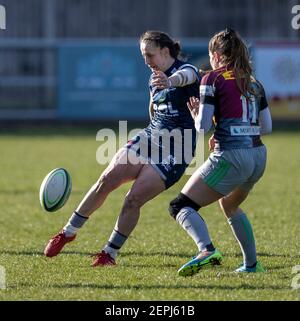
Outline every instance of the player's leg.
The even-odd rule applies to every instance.
[[[74,239],[78,230],[84,225],[90,215],[98,208],[102,205],[109,193],[125,182],[135,179],[139,173],[143,165],[139,163],[137,158],[134,162],[128,162],[127,155],[127,149],[121,148],[116,154],[108,166],[97,181],[91,188],[85,196],[80,204],[71,216],[69,220],[62,230],[49,241],[44,252],[46,256],[51,257],[56,255],[60,252],[64,245]],[[136,156],[130,155],[131,159]]]
[[[263,268],[257,260],[255,240],[253,230],[251,224],[243,210],[240,208],[240,204],[246,199],[250,191],[256,182],[260,179],[264,172],[266,163],[266,149],[265,145],[251,150],[241,151],[242,156],[245,160],[246,167],[244,169],[244,173],[247,171],[247,167],[250,168],[251,174],[246,181],[230,193],[219,200],[219,204],[228,221],[233,233],[239,244],[243,254],[243,266],[235,271],[240,272],[261,272],[265,270]],[[251,164],[250,159],[254,159],[254,167],[248,166],[246,165]]]
[[[169,210],[171,215],[184,229],[197,245],[199,252],[209,250],[213,250],[214,248],[211,242],[205,222],[198,212],[199,209],[221,198],[223,195],[212,188],[204,181],[203,176],[212,176],[215,170],[217,178],[222,179],[223,177],[219,175],[220,169],[223,165],[223,162],[219,167],[218,160],[211,155],[210,158],[192,175],[183,188],[180,194],[175,199],[170,202]],[[218,183],[218,179],[213,179],[214,182]],[[227,174],[224,170],[222,173]]]
[[[247,197],[249,192],[244,190],[240,188],[236,188],[233,192],[219,200],[219,204],[223,212],[227,218],[230,226],[234,235],[238,242],[243,253],[244,263],[247,267],[251,267],[256,264],[256,252],[255,241],[252,228],[250,223],[245,213],[239,206]]]
[[[211,240],[206,223],[198,212],[199,208],[206,206],[214,202],[223,196],[223,195],[210,188],[204,181],[200,175],[202,169],[198,169],[193,175],[186,184],[177,198],[170,202],[170,213],[194,241],[198,248],[199,254],[193,259],[182,266],[178,271],[179,275],[184,276],[189,276],[196,273],[205,266],[210,265],[219,265],[222,259],[220,252],[215,248]]]
[[[179,197],[183,196],[198,205],[198,208],[206,206],[216,201],[226,195],[230,192],[243,181],[244,177],[239,175],[238,168],[235,163],[235,158],[230,159],[225,153],[213,152],[206,161],[193,175],[184,187]],[[206,224],[197,211],[197,209],[185,204],[176,209],[176,219],[192,238],[197,245],[199,252],[198,256],[186,264],[178,271],[180,275],[191,275],[197,272],[204,266],[218,264],[222,259],[221,255],[214,247],[211,241]]]
[[[228,219],[232,218],[237,212],[242,212],[242,209],[239,208],[240,204],[246,199],[249,193],[249,191],[247,191],[241,188],[242,187],[237,187],[236,189],[227,195],[222,197],[223,198],[219,199],[219,204],[224,214],[227,218]]]
[[[135,156],[131,154],[130,159],[135,158],[134,164],[128,160],[128,153],[127,149],[123,148],[116,153],[113,159],[97,181],[91,188],[85,196],[75,211],[86,217],[88,217],[97,209],[101,206],[109,194],[111,192],[124,183],[136,179],[143,166]]]
[[[143,167],[128,193],[127,194],[120,214],[118,218],[113,231],[107,243],[101,252],[97,256],[93,262],[93,266],[104,265],[109,265],[113,264],[118,251],[124,244],[138,222],[140,214],[140,208],[147,202],[165,190],[166,186],[163,180],[155,169],[151,165],[147,164],[143,166]]]
[[[237,272],[261,272],[264,270],[257,260],[255,239],[252,227],[250,222],[247,216],[243,210],[239,207],[242,202],[247,198],[249,191],[244,190],[239,187],[232,192],[228,195],[224,197],[219,200],[219,204],[223,212],[227,218],[230,226],[235,237],[238,242],[242,252],[243,256],[243,266],[239,269],[237,269]]]
[[[213,251],[214,249],[205,221],[198,212],[199,209],[219,199],[223,195],[211,189],[203,180],[199,174],[201,170],[197,170],[185,185],[178,197],[171,201],[169,210],[174,219],[179,223],[194,241],[198,248],[199,252],[208,251]]]

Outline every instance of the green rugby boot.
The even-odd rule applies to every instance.
[[[178,274],[181,276],[191,276],[199,272],[199,270],[203,269],[205,267],[209,266],[220,265],[222,260],[222,256],[218,249],[213,250],[215,251],[207,251],[201,252],[195,257],[191,260],[185,264],[178,270]]]
[[[244,264],[234,271],[234,272],[239,273],[262,273],[267,271],[263,267],[260,262],[257,262],[255,266],[253,267],[248,267],[244,265]]]

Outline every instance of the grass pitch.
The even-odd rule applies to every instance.
[[[268,271],[264,274],[252,274],[236,275],[231,273],[242,260],[239,248],[225,219],[216,205],[202,209],[201,213],[207,222],[214,243],[224,255],[224,261],[220,267],[204,270],[192,277],[182,278],[177,275],[177,269],[195,254],[196,248],[193,242],[168,214],[168,203],[181,189],[188,177],[184,176],[180,182],[144,206],[139,223],[118,257],[116,267],[92,268],[90,255],[98,251],[105,243],[110,234],[130,184],[126,184],[110,195],[102,208],[94,213],[78,235],[76,241],[66,246],[62,254],[55,258],[50,259],[43,257],[43,250],[49,238],[59,231],[91,185],[104,169],[96,161],[95,155],[100,143],[96,141],[96,131],[66,130],[36,130],[22,130],[0,134],[0,209],[0,264],[5,272],[5,289],[0,289],[0,300],[187,300],[191,301],[206,300],[300,300],[300,289],[292,289],[292,283],[300,285],[292,271],[293,267],[300,264],[299,242],[300,174],[299,162],[300,158],[300,132],[275,132],[264,139],[269,151],[266,173],[243,206],[253,225],[259,259]],[[69,170],[73,181],[73,190],[67,203],[59,212],[47,213],[40,208],[38,192],[43,178],[51,169],[62,166]]]

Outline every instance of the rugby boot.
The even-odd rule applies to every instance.
[[[76,234],[72,235],[74,236],[67,237],[64,232],[63,230],[50,239],[44,251],[45,256],[49,257],[53,257],[59,254],[66,243],[68,243],[72,241],[76,238]]]

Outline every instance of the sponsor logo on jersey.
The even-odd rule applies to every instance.
[[[233,80],[235,79],[233,71],[226,71],[222,73],[223,78],[226,80]]]
[[[232,136],[245,136],[260,135],[260,127],[258,126],[230,126],[230,131]]]

